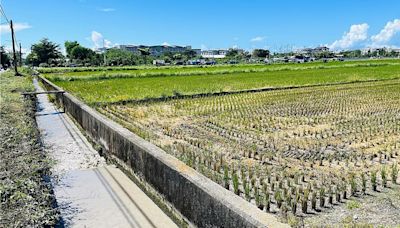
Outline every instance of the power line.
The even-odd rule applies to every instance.
[[[6,19],[7,23],[11,24],[10,23],[10,22],[5,13],[3,8],[1,4],[0,5],[0,11],[4,18]]]

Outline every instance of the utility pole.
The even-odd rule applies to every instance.
[[[19,53],[20,57],[19,55],[20,61],[20,65],[22,68],[23,63],[22,62],[22,50],[21,43],[19,43]]]
[[[14,63],[15,76],[21,76],[21,73],[20,75],[17,69],[17,60],[15,48],[15,44],[14,40],[15,41],[13,25],[13,21],[11,20],[10,19],[10,24],[12,39],[13,55],[13,65]]]
[[[106,51],[105,45],[105,41],[103,38],[103,50],[104,62],[104,66],[107,66]]]

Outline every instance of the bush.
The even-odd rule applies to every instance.
[[[45,68],[49,67],[49,64],[45,63],[41,63],[40,62],[39,67],[47,67]]]

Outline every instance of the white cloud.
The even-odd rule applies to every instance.
[[[23,48],[23,46],[21,50],[22,52],[22,56],[25,58],[31,51],[31,49]],[[13,51],[12,46],[4,46],[4,50],[8,53],[12,53]],[[19,52],[19,45],[18,48],[16,51]]]
[[[112,47],[113,46],[114,46],[111,41],[110,41],[106,39],[104,41],[104,46],[108,48]]]
[[[15,32],[16,32],[27,29],[31,28],[32,26],[27,23],[13,23],[14,31]],[[0,32],[1,34],[6,33],[10,33],[11,30],[9,24],[4,24],[0,25]]]
[[[4,46],[4,50],[9,53],[12,53],[12,46]]]
[[[112,12],[117,10],[113,8],[102,8],[100,9],[99,10],[99,11],[106,12]]]
[[[237,45],[233,45],[232,48],[234,49],[238,49],[240,47]]]
[[[163,42],[162,45],[166,46],[170,46],[170,44],[166,42]]]
[[[91,38],[92,43],[93,41],[94,47],[94,48],[98,48],[103,47],[103,45],[108,48],[112,46],[112,42],[104,38],[102,34],[96,31],[92,31]]]
[[[395,19],[395,20],[387,22],[387,23],[383,29],[377,34],[371,37],[372,42],[373,40],[373,45],[386,44],[399,32],[400,32],[400,19]]]
[[[359,24],[353,25],[351,26],[349,31],[343,35],[341,39],[339,40],[334,41],[330,46],[329,44],[329,48],[335,50],[340,49],[344,49],[349,48],[353,46],[359,42],[362,41],[366,40],[368,37],[367,33],[370,26],[366,23],[362,23],[364,24]]]
[[[260,42],[264,40],[265,38],[266,37],[258,36],[253,38],[249,41],[254,42]]]
[[[207,50],[208,48],[206,45],[202,44],[201,45],[201,50]]]

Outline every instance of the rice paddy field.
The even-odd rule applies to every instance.
[[[150,75],[134,75],[129,71],[125,73],[130,76],[118,77],[109,72],[103,78],[83,71],[79,76],[74,72],[45,74],[49,79],[82,99],[107,116],[176,157],[222,186],[247,200],[266,213],[275,213],[286,219],[290,215],[301,219],[320,216],[327,213],[327,208],[341,208],[353,199],[371,198],[378,192],[384,193],[389,189],[397,189],[400,182],[398,175],[400,156],[400,60],[360,61],[360,62],[298,64],[263,66],[210,67],[205,69],[208,73],[196,74],[202,68],[171,68],[171,75],[167,75],[168,69],[142,69]],[[385,224],[390,226],[399,224],[400,193],[393,209],[384,213],[386,217],[377,221],[365,220],[373,225]],[[298,88],[214,95],[208,93],[238,91],[264,88],[283,88],[291,86]],[[172,97],[176,94],[204,94],[198,97]],[[170,97],[166,99],[146,99],[144,98]],[[165,71],[165,75],[156,75],[158,71]],[[221,73],[226,68],[233,72]]]
[[[296,64],[220,66],[204,67],[149,68],[141,71],[141,75],[129,69],[124,73],[115,73],[119,70],[99,72],[73,72],[45,74],[45,77],[79,97],[90,104],[164,97],[169,97],[175,95],[206,94],[210,93],[227,92],[264,88],[276,88],[293,86],[316,85],[349,82],[400,78],[400,60],[374,60],[370,61],[319,63]]]

